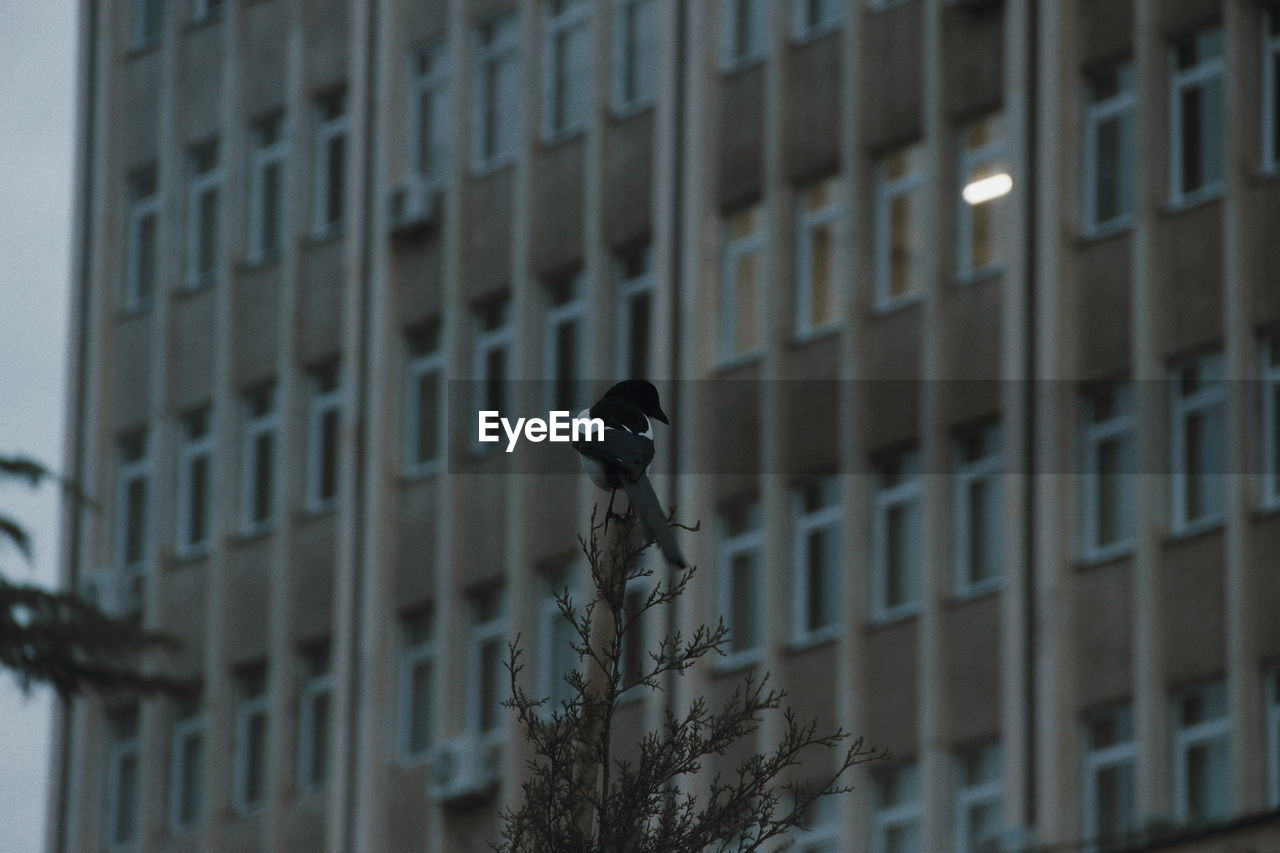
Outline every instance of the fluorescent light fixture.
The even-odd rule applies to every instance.
[[[971,205],[978,205],[1005,196],[1011,191],[1013,184],[1011,176],[1005,172],[970,182],[964,187],[962,194],[965,201]]]

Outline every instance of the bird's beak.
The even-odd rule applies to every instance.
[[[669,425],[669,421],[666,414],[665,415],[660,406],[653,416],[660,421],[665,424]]]

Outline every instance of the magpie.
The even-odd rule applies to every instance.
[[[645,473],[654,456],[653,432],[650,417],[669,425],[668,416],[662,411],[656,386],[645,380],[626,380],[611,387],[597,403],[580,413],[578,417],[600,418],[604,423],[603,439],[592,439],[589,430],[587,439],[573,441],[572,445],[579,454],[580,464],[595,485],[611,493],[606,519],[612,514],[612,503],[618,487],[626,492],[631,505],[651,539],[657,543],[669,564],[684,569],[688,564],[679,549],[652,485]]]

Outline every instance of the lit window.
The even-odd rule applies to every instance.
[[[1085,721],[1085,745],[1083,795],[1084,837],[1090,851],[1101,851],[1122,848],[1134,842],[1137,829],[1136,786],[1135,772],[1136,754],[1131,706],[1126,703],[1089,714]]]
[[[992,114],[971,122],[962,129],[962,147],[959,173],[962,187],[959,202],[957,239],[959,272],[962,279],[970,278],[1000,267],[1004,260],[1001,249],[1004,201],[1013,185],[1008,172],[1005,122],[1002,114]]]
[[[834,853],[838,850],[839,830],[836,807],[836,795],[824,795],[814,800],[803,813],[796,829],[791,835],[794,845],[786,848],[794,853]]]
[[[764,257],[763,207],[758,203],[729,215],[726,222],[721,276],[720,349],[723,360],[728,360],[753,354],[761,345],[763,320],[761,316],[763,295]]]
[[[326,781],[328,774],[334,680],[332,672],[330,643],[326,641],[303,651],[301,658],[301,682],[299,694],[298,755],[298,775],[300,787],[304,790],[319,788]]]
[[[475,168],[479,170],[494,168],[506,162],[513,156],[520,103],[518,88],[518,33],[516,13],[507,13],[491,19],[479,25],[476,32],[473,155]]]
[[[401,621],[402,647],[400,670],[400,752],[403,759],[410,761],[426,758],[435,736],[436,700],[436,645],[433,613],[429,608],[405,615]]]
[[[276,474],[278,419],[275,399],[276,387],[272,381],[250,388],[243,396],[244,427],[241,463],[241,527],[243,532],[252,533],[269,528],[274,516],[274,494]]]
[[[726,68],[731,69],[751,63],[763,57],[765,49],[765,17],[766,11],[764,0],[721,0],[723,19],[723,60]]]
[[[572,646],[581,642],[573,623],[566,618],[559,607],[558,597],[572,594],[569,584],[576,573],[572,568],[543,577],[543,591],[539,613],[539,632],[540,662],[538,695],[549,700],[541,709],[545,714],[563,713],[564,704],[572,700],[575,694],[573,687],[566,681],[566,676],[578,667],[578,658]]]
[[[405,449],[406,471],[411,474],[422,474],[437,470],[443,455],[444,433],[444,361],[440,338],[442,328],[437,320],[411,330],[407,336],[408,354],[405,420]]]
[[[1280,13],[1269,9],[1264,14],[1263,32],[1264,36],[1262,70],[1263,75],[1262,88],[1262,127],[1263,131],[1262,160],[1264,169],[1273,172],[1280,168]]]
[[[223,0],[194,0],[193,21],[200,22],[216,19],[220,15],[223,5]]]
[[[267,668],[265,664],[256,664],[237,670],[234,681],[236,694],[234,744],[234,804],[237,810],[243,812],[258,808],[265,799],[266,788],[268,717]]]
[[[956,593],[960,596],[976,595],[999,585],[1001,572],[1001,532],[1004,527],[1000,482],[1000,429],[998,423],[962,432],[956,438],[955,523]]]
[[[793,35],[798,40],[809,39],[833,30],[839,27],[843,19],[843,0],[793,0]]]
[[[317,99],[315,108],[317,121],[316,131],[313,199],[314,211],[313,225],[315,233],[322,236],[331,233],[341,225],[344,215],[347,163],[347,144],[348,122],[345,89],[324,95]]]
[[[875,809],[872,819],[872,853],[919,853],[921,809],[918,771],[915,762],[896,766],[875,774]]]
[[[922,493],[918,451],[914,448],[883,456],[876,461],[876,485],[872,539],[872,617],[877,620],[888,620],[913,613],[917,607],[919,594],[921,519],[920,498]]]
[[[503,297],[477,305],[475,310],[477,330],[475,346],[473,375],[476,381],[476,410],[504,412],[507,395],[508,364],[511,341],[511,328],[509,318],[509,297]],[[497,445],[476,443],[474,447],[477,452],[486,452]]]
[[[1262,398],[1261,404],[1262,414],[1263,474],[1262,493],[1264,506],[1271,508],[1280,508],[1280,338],[1272,334],[1263,340],[1261,376]]]
[[[654,101],[658,80],[658,25],[659,3],[655,0],[615,0],[614,14],[614,36],[613,103],[615,111],[626,112],[646,106]]]
[[[1214,26],[1174,42],[1170,50],[1170,106],[1171,110],[1170,172],[1171,202],[1176,205],[1193,203],[1222,191],[1224,164],[1224,65],[1221,27]]]
[[[557,139],[581,130],[586,125],[589,81],[591,77],[590,6],[586,0],[544,0],[543,97],[542,131],[545,139]]]
[[[166,0],[134,0],[133,5],[134,24],[133,33],[134,47],[138,49],[149,47],[153,45],[159,40],[163,29]]]
[[[1090,234],[1104,233],[1126,226],[1131,218],[1133,207],[1134,140],[1135,105],[1132,63],[1126,61],[1090,75],[1087,80],[1087,103],[1085,114],[1084,176],[1085,184],[1084,230]]]
[[[109,713],[107,722],[108,736],[107,752],[106,821],[106,836],[109,848],[130,845],[138,840],[139,835],[141,762],[137,705]]]
[[[1083,514],[1083,551],[1086,558],[1094,560],[1106,559],[1126,551],[1131,545],[1134,523],[1134,420],[1130,386],[1126,383],[1112,382],[1090,390],[1084,397],[1085,420],[1083,434],[1084,465]]]
[[[838,626],[837,610],[840,561],[839,539],[841,512],[839,501],[839,483],[835,477],[828,476],[816,483],[797,489],[793,495],[794,529],[792,626],[793,640],[799,644],[814,642],[833,636]]]
[[[838,196],[838,178],[833,176],[808,184],[798,192],[797,231],[797,278],[795,331],[798,337],[804,337],[832,327],[837,321],[836,265],[836,224],[841,212]]]
[[[650,373],[650,351],[651,347],[653,298],[652,252],[649,243],[618,256],[616,265],[619,282],[617,332],[617,358],[620,378],[646,378]]]
[[[185,415],[182,420],[178,468],[178,517],[177,550],[180,554],[189,555],[203,551],[209,545],[212,477],[212,458],[214,442],[211,408],[204,406]]]
[[[160,200],[157,190],[157,173],[154,164],[133,171],[128,177],[129,211],[124,297],[123,310],[136,311],[148,304],[155,289],[158,257],[157,248]]]
[[[1272,667],[1266,675],[1266,701],[1265,716],[1267,755],[1268,789],[1269,805],[1273,808],[1280,807],[1280,667]]]
[[[876,165],[876,200],[874,241],[875,306],[880,309],[886,309],[917,297],[922,288],[924,244],[924,218],[920,196],[925,180],[922,144],[912,144],[887,153]]]
[[[140,570],[146,555],[149,507],[149,490],[148,485],[150,470],[147,447],[148,437],[146,429],[139,429],[121,437],[118,450],[119,454],[117,512],[117,560],[120,568]]]
[[[419,180],[428,185],[438,184],[445,179],[452,124],[449,107],[448,51],[444,42],[438,41],[417,50],[413,55],[409,113],[410,145],[413,169]]]
[[[544,374],[550,382],[548,402],[550,411],[568,411],[575,415],[578,411],[579,381],[583,376],[583,321],[585,309],[583,295],[583,276],[581,271],[548,281],[546,289],[548,304],[545,319],[544,346]]]
[[[176,832],[186,831],[199,822],[202,805],[204,758],[204,721],[199,712],[198,701],[189,700],[181,703],[176,710],[171,739],[169,820],[171,828]]]
[[[504,635],[504,602],[501,590],[495,589],[475,595],[471,600],[471,630],[468,671],[470,675],[469,712],[468,717],[475,731],[482,733],[496,733],[500,727],[506,672],[504,665],[505,640]]]
[[[249,188],[250,203],[249,216],[249,260],[255,264],[279,255],[282,246],[284,203],[284,175],[287,144],[284,135],[284,118],[278,113],[255,122],[251,130],[251,140]]]
[[[1002,786],[1000,749],[998,743],[988,743],[962,752],[958,757],[959,778],[955,796],[957,837],[956,853],[985,853],[1001,849],[1002,823]]]
[[[320,512],[332,506],[337,497],[340,460],[340,430],[342,403],[339,364],[334,361],[309,371],[310,398],[308,410],[308,457],[306,491],[308,512]]]
[[[1221,352],[1216,352],[1185,361],[1174,368],[1172,379],[1172,514],[1173,533],[1190,533],[1221,522],[1225,504],[1224,462],[1225,446],[1225,386]]]
[[[759,501],[753,499],[728,509],[721,518],[722,536],[719,557],[719,598],[720,612],[729,631],[727,655],[720,660],[726,667],[756,659],[762,640],[761,578],[760,573],[762,538]]]
[[[1174,697],[1174,773],[1175,813],[1179,821],[1192,824],[1206,823],[1226,819],[1230,809],[1228,754],[1229,722],[1223,683],[1219,680],[1196,685],[1177,692]]]

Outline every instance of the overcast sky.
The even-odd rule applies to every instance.
[[[23,452],[55,466],[61,463],[71,242],[70,230],[73,165],[76,0],[0,0],[0,129],[0,453]],[[0,673],[0,853],[38,853],[42,846],[51,710],[45,691],[25,699],[10,676]],[[33,535],[37,563],[30,569],[11,551],[0,552],[0,569],[12,577],[52,582],[56,572],[56,495],[51,487],[34,494],[12,485],[0,487],[0,512],[15,515]]]

